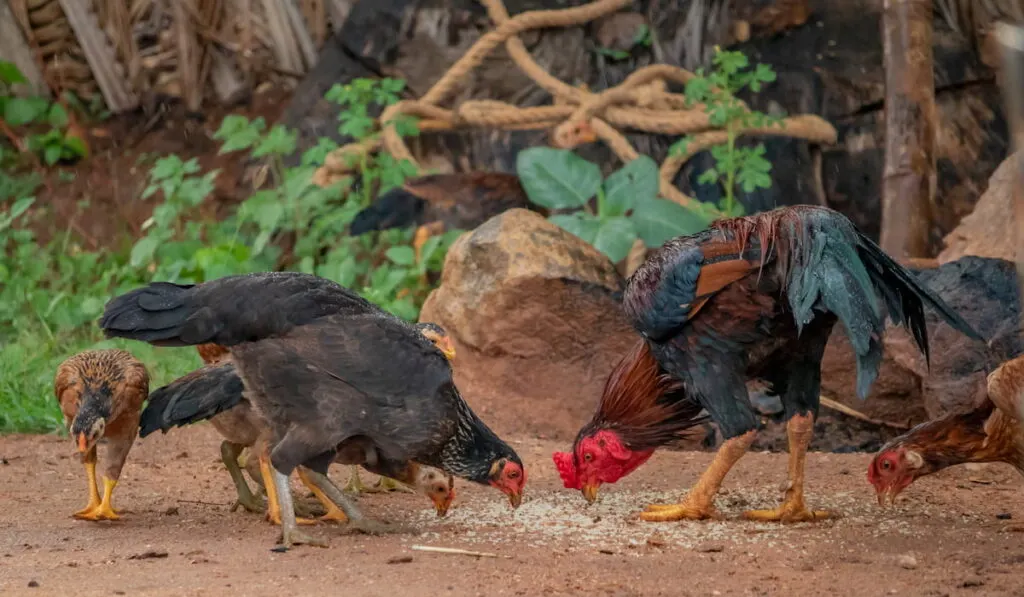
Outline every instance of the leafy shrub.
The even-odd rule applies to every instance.
[[[672,237],[698,232],[709,224],[715,214],[710,210],[688,209],[674,202],[657,197],[659,184],[658,167],[650,157],[640,156],[603,180],[599,167],[568,150],[543,147],[524,149],[517,155],[517,173],[531,202],[556,212],[549,216],[549,220],[592,245],[616,263],[625,258],[637,238],[641,238],[647,247],[657,247]],[[596,210],[590,203],[596,197]]]
[[[26,149],[40,155],[47,165],[53,165],[62,160],[73,160],[87,155],[87,147],[83,139],[68,132],[69,116],[66,110],[62,105],[38,96],[18,97],[13,94],[13,86],[26,83],[25,77],[13,63],[0,60],[0,118],[9,128],[9,134],[19,131],[24,131],[24,144]],[[3,147],[0,147],[0,164],[4,161]]]
[[[0,179],[0,431],[63,431],[63,421],[52,393],[52,375],[60,362],[75,352],[92,348],[120,347],[130,351],[149,366],[153,388],[195,368],[200,362],[193,348],[156,348],[140,342],[104,340],[95,323],[109,297],[153,280],[198,282],[230,274],[285,269],[311,272],[337,281],[399,316],[413,321],[432,286],[430,275],[439,272],[446,252],[459,230],[429,239],[418,256],[410,245],[413,230],[393,230],[350,237],[346,230],[354,215],[369,202],[373,189],[399,185],[413,168],[388,156],[365,156],[360,174],[325,189],[312,183],[315,170],[335,144],[326,138],[304,154],[300,166],[284,168],[282,157],[295,150],[296,135],[282,126],[267,127],[264,121],[228,116],[216,135],[223,144],[220,152],[241,151],[267,161],[273,175],[224,221],[197,219],[198,208],[213,194],[218,171],[203,172],[197,160],[170,155],[154,161],[143,198],[158,201],[144,227],[145,234],[125,251],[83,251],[67,231],[42,248],[28,226],[36,181],[18,178]],[[358,80],[347,86],[336,86],[329,95],[341,104],[340,128],[363,135],[375,135],[377,126],[368,117],[367,102],[397,102],[402,82]],[[402,120],[402,132],[415,133],[415,122]]]
[[[726,143],[711,147],[710,152],[717,165],[703,172],[697,181],[701,184],[721,184],[724,196],[719,206],[726,217],[743,215],[742,205],[735,200],[735,190],[738,185],[746,194],[771,187],[771,164],[765,157],[765,148],[762,142],[747,148],[737,145],[737,140],[743,130],[782,124],[781,119],[747,109],[735,95],[745,88],[758,93],[764,84],[774,81],[776,77],[772,67],[760,63],[752,70],[746,70],[749,66],[748,58],[740,51],[724,51],[716,47],[713,62],[715,70],[708,74],[698,68],[694,78],[687,82],[685,92],[688,105],[702,104],[712,126],[725,129],[728,137]],[[694,137],[687,136],[675,143],[670,151],[676,154],[684,153]]]

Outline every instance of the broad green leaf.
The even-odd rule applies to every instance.
[[[14,63],[4,60],[0,60],[0,82],[9,84],[26,83],[26,79],[19,69]]]
[[[613,217],[602,222],[593,243],[594,247],[606,255],[613,263],[617,263],[627,256],[637,236],[633,223],[627,217]]]
[[[3,119],[12,126],[22,126],[31,123],[44,114],[47,107],[47,102],[40,98],[31,98],[11,97],[4,103],[4,110]]]
[[[595,238],[601,222],[589,214],[579,213],[573,214],[558,214],[549,216],[548,220],[590,244],[593,244]]]
[[[602,180],[600,168],[596,165],[567,150],[544,147],[534,147],[520,151],[517,157],[517,173],[530,200],[537,205],[551,209],[559,209],[581,207],[594,195],[600,187]]]
[[[6,214],[0,214],[0,231],[4,231],[34,203],[36,197],[23,197],[16,200]]]
[[[65,137],[64,142],[65,147],[71,151],[75,157],[87,157],[88,149],[86,145],[82,139],[74,135],[69,135]]]
[[[628,211],[633,208],[637,201],[656,197],[659,189],[659,169],[654,160],[645,155],[641,155],[610,175],[604,182],[604,199],[600,216],[604,218],[624,215]]]
[[[702,211],[688,209],[672,201],[656,198],[638,204],[630,217],[635,227],[637,234],[649,248],[658,247],[668,240],[677,236],[693,234],[706,228],[713,218]]]
[[[412,247],[404,245],[390,247],[385,253],[386,257],[397,265],[406,267],[414,265],[416,261],[416,257],[414,249]]]
[[[60,160],[63,148],[59,145],[55,144],[51,144],[46,147],[44,151],[44,159],[47,164],[51,166],[55,164]]]
[[[49,124],[53,127],[60,128],[65,128],[68,124],[68,116],[66,110],[59,103],[55,103],[50,106],[48,117]]]
[[[141,267],[150,263],[159,243],[159,239],[154,235],[148,235],[138,240],[133,247],[130,254],[130,264],[134,267]]]

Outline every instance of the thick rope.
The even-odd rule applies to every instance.
[[[501,0],[481,0],[496,28],[483,36],[418,100],[406,100],[387,107],[379,118],[383,129],[377,136],[341,147],[330,154],[313,181],[325,186],[352,172],[365,154],[383,149],[397,159],[406,159],[419,170],[419,165],[390,121],[401,115],[418,116],[420,132],[435,132],[479,128],[507,130],[550,130],[552,145],[568,149],[600,138],[624,163],[640,156],[619,129],[667,135],[694,135],[684,154],[667,157],[659,170],[660,195],[688,207],[695,202],[671,183],[682,166],[695,154],[727,140],[726,132],[712,126],[702,104],[687,107],[684,95],[666,92],[666,82],[684,84],[695,76],[685,69],[665,64],[650,65],[633,72],[619,85],[596,94],[570,85],[551,75],[534,60],[517,34],[532,29],[575,26],[589,22],[632,4],[631,0],[598,0],[584,6],[561,10],[528,11],[511,18]],[[523,108],[495,100],[468,100],[450,110],[438,106],[451,95],[461,81],[502,43],[520,71],[552,95],[553,105]],[[781,126],[743,130],[740,135],[784,136],[803,139],[816,144],[835,144],[838,133],[828,122],[815,115],[800,115],[784,119]]]

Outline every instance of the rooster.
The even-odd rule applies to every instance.
[[[504,491],[513,507],[519,506],[527,475],[519,456],[478,418],[453,384],[451,365],[438,348],[409,324],[332,281],[306,274],[278,272],[223,277],[192,286],[157,282],[109,300],[99,325],[109,337],[126,337],[165,347],[214,343],[228,348],[249,400],[268,426],[258,456],[268,495],[268,514],[281,525],[283,549],[298,543],[326,545],[321,541],[298,531],[287,477],[299,466],[306,467],[304,478],[344,512],[351,529],[374,533],[388,531],[387,527],[366,518],[326,475],[327,466],[340,455],[349,464],[367,463],[393,479],[407,462],[416,462]]]
[[[145,366],[128,352],[121,350],[110,349],[84,351],[69,358],[60,364],[55,375],[54,391],[72,438],[76,443],[86,470],[89,492],[88,506],[74,514],[75,518],[93,521],[106,520],[119,520],[119,516],[112,506],[112,494],[137,433],[141,407],[149,393],[149,377]],[[106,466],[103,472],[103,494],[101,499],[96,477],[97,443],[102,438],[107,439]]]
[[[954,327],[973,338],[982,339],[960,316],[856,229],[848,219],[831,209],[797,205],[741,218],[718,220],[702,233],[669,240],[628,279],[623,299],[624,310],[643,337],[608,377],[596,414],[579,432],[571,453],[555,453],[554,459],[566,488],[580,489],[588,502],[596,499],[600,484],[615,482],[644,463],[654,451],[704,419],[702,409],[717,424],[724,440],[710,466],[680,504],[648,506],[640,517],[648,522],[716,517],[712,501],[727,473],[753,443],[760,418],[749,401],[746,380],[764,381],[781,400],[789,445],[789,485],[780,508],[745,512],[748,519],[793,522],[829,517],[829,512],[808,510],[804,498],[804,463],[819,404],[820,362],[833,325],[841,321],[853,346],[858,366],[857,392],[863,398],[876,378],[882,355],[883,314],[878,304],[881,297],[892,320],[908,327],[927,359],[928,349],[923,305],[929,305]]]
[[[450,229],[471,230],[493,217],[515,207],[543,212],[530,202],[516,175],[496,172],[471,172],[467,173],[437,174],[408,179],[402,186],[383,193],[368,207],[357,213],[350,226],[350,234],[355,236],[371,231],[418,226],[412,243],[418,256],[428,238]]]
[[[987,377],[987,395],[976,408],[968,412],[954,412],[919,425],[883,446],[871,461],[867,474],[868,481],[874,486],[880,506],[887,500],[894,502],[897,496],[918,478],[937,472],[947,467],[964,463],[1003,462],[1011,465],[1024,475],[1024,356],[1020,356],[1000,366]]]

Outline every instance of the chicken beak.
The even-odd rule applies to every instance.
[[[522,500],[522,496],[521,492],[510,492],[508,495],[510,503],[513,509],[517,509],[521,504]]]
[[[451,339],[446,337],[439,344],[439,348],[445,356],[448,361],[453,361],[456,355],[456,351],[453,343]]]
[[[87,439],[84,432],[79,434],[77,440],[77,445],[79,453],[85,453],[88,448]]]
[[[446,500],[435,502],[435,510],[438,518],[442,518],[446,516],[448,510],[451,504],[451,499],[449,498],[444,499]]]
[[[594,503],[598,497],[598,493],[599,485],[595,484],[587,484],[582,487],[582,492],[584,497],[588,503]]]
[[[888,499],[888,505],[890,506],[894,505],[896,497],[899,492],[892,487],[886,487],[888,488],[877,490],[877,499],[880,507],[885,507]]]

